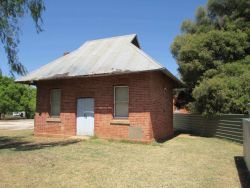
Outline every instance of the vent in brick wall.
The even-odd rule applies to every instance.
[[[141,139],[142,137],[142,129],[138,127],[129,127],[129,138],[132,139]]]

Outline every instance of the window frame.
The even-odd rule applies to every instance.
[[[62,94],[62,90],[59,88],[52,88],[50,91],[50,117],[55,117],[56,118],[60,117],[61,112],[61,108]],[[59,108],[59,115],[52,115],[52,92],[55,90],[59,90],[60,92],[60,98],[59,103],[60,101]]]
[[[114,86],[114,99],[113,97],[114,103],[114,108],[113,117],[116,119],[128,119],[129,117],[129,86],[123,85],[116,85],[118,86]],[[116,88],[122,88],[120,87],[124,87],[128,88],[128,101],[126,101],[128,105],[128,115],[123,117],[116,116]]]

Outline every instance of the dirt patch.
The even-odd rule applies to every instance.
[[[18,120],[0,120],[0,130],[21,130],[34,129],[34,120],[32,119],[20,119]]]

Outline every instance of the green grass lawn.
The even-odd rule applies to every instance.
[[[99,139],[91,139],[86,141],[65,139],[39,138],[34,138],[31,131],[0,131],[0,187],[240,187],[240,182],[237,169],[235,163],[235,156],[242,156],[242,145],[231,142],[213,138],[206,138],[184,135],[180,135],[162,144],[155,143],[148,145],[105,140]]]

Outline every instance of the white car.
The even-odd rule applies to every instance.
[[[12,116],[13,115],[15,117],[25,117],[25,112],[24,111],[22,112],[13,112]]]

